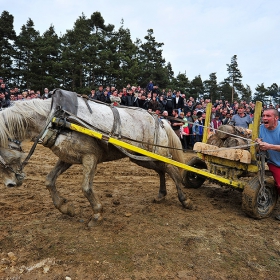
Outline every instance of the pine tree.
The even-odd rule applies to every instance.
[[[172,88],[174,89],[182,91],[180,92],[186,95],[186,98],[189,98],[190,94],[189,95],[190,87],[190,82],[187,76],[186,77],[186,73],[180,73],[173,79]]]
[[[153,35],[153,29],[149,29],[147,34],[144,38],[145,42],[140,44],[138,52],[139,58],[138,58],[141,71],[139,81],[140,86],[145,87],[150,80],[152,80],[161,87],[163,88],[167,86],[169,82],[168,77],[168,70],[165,65],[165,60],[162,56],[162,51],[161,47],[165,44],[156,42],[155,38]]]
[[[39,45],[38,49],[39,55],[39,63],[37,72],[40,76],[36,89],[42,90],[46,87],[53,89],[59,87],[62,82],[61,76],[63,75],[63,70],[61,66],[61,41],[54,29],[54,25],[51,25],[48,30],[43,33],[39,40]]]
[[[204,87],[204,90],[205,98],[209,98],[210,99],[212,103],[217,99],[219,99],[219,94],[218,89],[217,78],[216,73],[212,73],[209,75],[209,79],[204,81],[203,83]]]
[[[227,70],[229,74],[228,78],[225,79],[225,81],[232,85],[232,92],[231,101],[233,102],[234,97],[235,93],[240,93],[243,87],[242,82],[242,75],[239,69],[238,70],[237,55],[234,55],[231,59],[231,63],[229,64],[227,64]]]
[[[191,82],[190,85],[190,96],[194,97],[196,99],[202,97],[204,92],[204,88],[202,80],[200,75],[196,76],[195,77]]]
[[[233,100],[237,100],[238,98],[238,96],[236,92],[234,92],[234,95],[232,100],[232,88],[229,83],[228,83],[226,79],[224,81],[219,83],[218,88],[218,98],[216,98],[220,100],[223,99],[229,101],[229,102]]]
[[[114,54],[113,66],[113,71],[112,76],[113,74],[114,80],[110,83],[115,85],[117,88],[121,88],[129,83],[132,84],[136,84],[139,76],[139,70],[138,63],[136,57],[137,49],[135,45],[132,41],[130,31],[129,29],[125,29],[123,25],[123,19],[122,24],[118,31],[114,33],[110,43],[110,48]]]
[[[14,41],[16,37],[16,32],[15,34],[13,23],[14,19],[15,18],[6,11],[3,11],[0,18],[0,36],[1,40],[0,57],[0,76],[4,77],[5,82],[9,82],[8,83],[13,81],[12,77],[13,69],[13,61],[12,59],[14,55]]]
[[[34,22],[29,18],[26,24],[22,26],[20,34],[16,37],[15,46],[16,53],[14,63],[15,61],[15,70],[14,70],[16,78],[17,83],[20,87],[31,88],[36,85],[40,75],[37,74],[39,65],[39,52],[38,54],[39,46],[39,39],[40,35],[39,32],[34,29]]]
[[[277,84],[275,83],[273,83],[270,87],[266,88],[268,89],[268,96],[269,94],[272,98],[273,102],[279,104],[279,96],[280,92],[279,92],[280,90]]]
[[[253,100],[254,102],[259,101],[264,102],[262,103],[266,103],[270,100],[267,100],[267,95],[268,91],[267,87],[266,89],[263,82],[261,85],[257,85],[256,89],[255,87],[256,93],[255,91]]]
[[[246,101],[248,104],[252,99],[252,91],[249,85],[246,85],[246,87],[243,87],[241,91],[241,99]]]

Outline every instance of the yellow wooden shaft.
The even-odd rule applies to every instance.
[[[236,187],[241,188],[244,186],[239,182],[230,180],[225,178],[194,167],[185,164],[165,157],[134,146],[125,142],[111,137],[107,137],[98,132],[82,127],[76,124],[71,123],[67,123],[67,127],[74,131],[82,133],[98,139],[107,141],[107,142],[135,152],[139,153],[144,155],[166,163],[171,164],[178,167],[198,174],[218,181],[222,183]],[[58,118],[53,118],[53,122],[56,123],[58,122]]]
[[[257,139],[259,134],[260,121],[262,112],[262,104],[259,100],[258,102],[257,100],[254,113],[254,120],[252,126],[252,136],[251,138],[253,141]],[[256,147],[257,146],[253,145],[250,148],[251,158],[252,160],[256,160]]]
[[[212,103],[208,103],[206,109],[206,114],[204,127],[203,134],[202,142],[205,143],[207,142],[208,134],[211,121],[211,117],[212,111],[211,112],[212,107]]]

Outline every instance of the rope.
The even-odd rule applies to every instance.
[[[249,141],[254,141],[254,140],[244,137],[234,134],[228,132],[222,131],[222,133],[224,133],[228,135],[233,136],[237,138],[241,138],[241,139]],[[182,119],[171,117],[166,117],[167,121],[169,119],[174,120],[185,123],[194,124],[194,122],[185,121]],[[197,124],[195,125],[200,126],[204,128],[213,130],[214,132],[220,129],[215,129],[209,126],[199,125],[201,124]]]
[[[258,145],[257,143],[253,143],[251,144],[245,145],[241,145],[232,147],[228,147],[220,148],[212,150],[207,150],[207,152],[213,152],[225,150],[232,149],[236,149],[249,148],[249,147]],[[198,151],[194,150],[195,151],[197,152]]]

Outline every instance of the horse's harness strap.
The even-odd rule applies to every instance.
[[[15,171],[11,166],[7,164],[3,157],[0,155],[0,164],[6,169],[8,169],[16,175],[16,176],[21,177],[23,176],[21,172],[22,170],[22,166],[20,170],[19,170],[20,172]]]
[[[111,109],[113,114],[114,119],[113,121],[113,125],[111,131],[111,135],[117,135],[118,138],[121,138],[121,121],[118,109],[114,106],[110,106]]]
[[[0,155],[0,162],[6,169],[8,166],[3,157]]]
[[[80,97],[82,97],[90,113],[91,114],[92,114],[92,110],[89,104],[88,103],[88,99],[89,99],[87,95],[83,95]]]
[[[47,122],[44,128],[43,129],[35,139],[35,140],[27,156],[24,160],[22,164],[22,169],[27,164],[29,159],[30,159],[33,154],[38,143],[43,135],[47,129],[52,120],[52,119],[57,113],[61,109],[57,109],[53,114],[49,115]]]

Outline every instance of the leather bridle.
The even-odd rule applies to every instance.
[[[25,175],[22,171],[23,168],[21,163],[20,166],[18,169],[19,170],[14,170],[10,165],[6,163],[5,159],[0,155],[0,165],[1,165],[6,169],[7,169],[15,174],[17,180],[21,180],[24,179]],[[8,139],[10,143],[9,145],[8,145],[11,150],[16,150],[21,152],[23,151],[19,141],[15,140]],[[16,148],[14,145],[15,143],[17,146]]]

